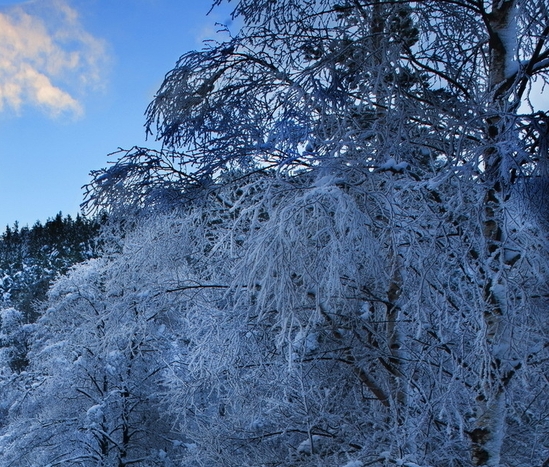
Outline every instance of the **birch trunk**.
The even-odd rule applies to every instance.
[[[471,433],[473,465],[481,467],[496,467],[500,465],[501,450],[504,438],[506,409],[504,388],[512,374],[505,366],[510,346],[510,334],[506,326],[509,311],[507,307],[507,278],[508,270],[504,262],[506,178],[504,171],[504,159],[512,156],[503,152],[497,144],[504,136],[505,116],[508,110],[506,96],[511,84],[512,64],[514,57],[513,36],[513,26],[517,9],[516,0],[493,0],[492,9],[488,16],[489,43],[490,51],[489,87],[494,102],[488,113],[486,137],[488,144],[484,154],[486,190],[483,205],[482,234],[484,238],[484,259],[479,266],[479,271],[483,284],[483,305],[484,339],[485,351],[482,371],[479,381],[476,405],[477,414],[475,426]]]

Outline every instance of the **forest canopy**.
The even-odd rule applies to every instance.
[[[547,213],[549,119],[536,103],[535,87],[549,79],[549,9],[544,0],[372,0],[239,0],[233,14],[244,23],[238,34],[183,55],[165,78],[146,114],[146,130],[164,143],[161,151],[138,148],[120,152],[112,166],[92,172],[83,207],[90,213],[109,212],[100,236],[101,254],[65,270],[50,289],[36,322],[25,324],[16,308],[3,309],[1,330],[7,342],[23,330],[29,343],[24,372],[4,362],[1,373],[0,466],[267,466],[546,467],[549,463],[549,303]]]

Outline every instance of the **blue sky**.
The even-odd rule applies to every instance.
[[[177,59],[187,51],[201,48],[203,39],[216,37],[216,22],[228,23],[230,8],[217,9],[207,16],[211,4],[209,0],[40,0],[22,2],[0,0],[0,231],[17,221],[22,225],[32,226],[38,219],[42,222],[60,212],[75,215],[82,200],[81,186],[88,182],[90,170],[105,166],[109,159],[107,155],[120,147],[128,149],[135,145],[154,147],[154,141],[145,141],[144,112],[167,72],[172,69]]]

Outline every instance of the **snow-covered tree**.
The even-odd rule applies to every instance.
[[[11,406],[6,409],[9,422],[2,430],[0,440],[0,466],[17,465],[142,466],[172,466],[183,447],[182,437],[174,427],[174,417],[169,417],[162,408],[163,374],[170,365],[178,339],[173,333],[173,312],[169,294],[159,294],[157,289],[164,290],[164,281],[178,272],[163,255],[165,249],[158,254],[152,238],[141,236],[140,240],[127,236],[121,252],[75,266],[67,275],[59,279],[49,294],[48,307],[36,324],[27,369],[17,377],[22,387]]]
[[[79,215],[74,219],[60,213],[43,223],[37,222],[31,227],[19,227],[17,223],[12,227],[7,227],[0,237],[0,307],[6,308],[14,307],[23,313],[25,322],[33,322],[37,316],[35,309],[40,301],[45,299],[49,286],[58,275],[66,272],[70,266],[98,254],[96,239],[100,225],[99,219],[87,219]]]
[[[147,194],[155,196],[181,186],[198,187],[211,183],[211,178],[230,168],[307,168],[342,158],[364,167],[382,167],[391,156],[399,163],[410,163],[411,172],[424,178],[432,172],[431,161],[440,158],[452,166],[467,162],[486,173],[491,143],[522,131],[521,147],[532,149],[543,139],[544,114],[516,114],[529,99],[531,83],[545,80],[548,63],[546,2],[538,0],[488,1],[395,1],[335,2],[331,0],[286,1],[276,2],[239,1],[234,12],[246,23],[241,33],[227,42],[210,45],[203,51],[186,53],[168,75],[148,110],[148,131],[156,131],[169,150],[161,153],[140,148],[121,156],[120,162],[106,171],[96,172],[94,200],[102,202],[101,194],[109,190],[117,195],[123,185],[131,185],[134,199]],[[530,157],[523,152],[504,164],[505,179],[529,172]]]
[[[172,411],[182,411],[182,425],[195,445],[187,465],[245,465],[246,461],[277,465],[344,465],[350,458],[374,465],[471,465],[483,418],[481,394],[498,387],[505,396],[506,407],[497,432],[501,436],[500,455],[514,465],[541,465],[545,461],[546,411],[547,401],[544,395],[547,345],[546,305],[547,251],[537,226],[528,224],[517,206],[506,247],[509,307],[500,331],[506,335],[494,345],[488,342],[490,330],[485,321],[484,285],[478,272],[478,246],[483,240],[483,223],[477,212],[482,203],[482,187],[456,178],[438,187],[436,201],[401,174],[377,173],[351,183],[342,177],[277,180],[261,177],[231,197],[231,189],[219,190],[215,201],[187,215],[190,231],[196,232],[188,261],[199,265],[192,281],[184,281],[169,294],[180,294],[185,301],[185,334],[190,344],[167,385],[172,388]]]
[[[156,129],[166,151],[131,150],[108,170],[97,171],[88,195],[90,206],[115,210],[181,204],[191,237],[182,264],[192,265],[192,276],[183,275],[179,285],[163,292],[181,299],[187,345],[165,386],[171,388],[172,411],[181,410],[180,425],[192,440],[184,465],[357,465],[542,466],[549,462],[547,435],[548,250],[546,224],[530,209],[547,176],[548,117],[536,104],[532,86],[548,80],[549,64],[549,9],[543,0],[449,0],[423,1],[241,0],[234,9],[245,25],[235,38],[183,55],[149,107],[147,129]]]

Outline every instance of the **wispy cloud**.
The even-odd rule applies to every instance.
[[[39,107],[52,116],[67,114],[79,117],[83,112],[83,107],[77,96],[80,90],[100,84],[105,54],[105,44],[84,30],[77,13],[65,0],[49,0],[38,2],[30,2],[0,10],[0,111],[10,108],[19,113],[27,105]]]

